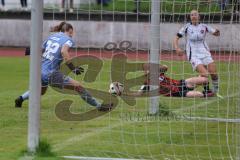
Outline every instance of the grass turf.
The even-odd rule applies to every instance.
[[[79,96],[65,95],[57,92],[50,88],[42,98],[41,111],[41,138],[45,139],[51,146],[55,156],[49,157],[37,157],[34,159],[59,159],[59,156],[68,155],[98,157],[113,157],[157,159],[162,159],[166,158],[173,159],[231,159],[236,157],[237,130],[238,124],[234,123],[203,121],[196,121],[185,119],[175,119],[174,115],[181,116],[215,117],[222,118],[236,118],[240,116],[237,110],[239,100],[237,96],[239,89],[238,77],[239,71],[239,64],[233,63],[217,62],[221,82],[220,89],[220,93],[226,98],[222,99],[213,98],[205,99],[195,99],[160,97],[161,104],[172,114],[167,117],[157,116],[153,117],[149,117],[147,113],[148,107],[147,98],[138,98],[136,106],[130,106],[126,104],[121,100],[117,108],[111,112],[101,117],[87,121],[77,122],[71,122],[63,121],[57,118],[54,111],[56,103],[64,99],[70,99],[74,101],[72,105],[71,111],[75,113],[81,113],[92,108],[82,101]],[[26,149],[27,137],[28,102],[24,102],[22,109],[14,108],[14,99],[25,91],[28,87],[28,68],[29,62],[28,58],[0,58],[0,73],[1,77],[0,81],[1,85],[0,92],[1,99],[0,106],[1,113],[0,120],[0,159],[5,160],[12,159],[16,159],[22,156],[22,151]],[[168,75],[178,79],[191,76],[193,73],[189,64],[184,62],[169,62],[162,62],[166,64],[170,67]],[[90,88],[97,88],[106,91],[110,82],[110,61],[105,60],[103,68],[95,83],[91,83],[81,82]],[[128,77],[133,77],[141,73],[131,73]],[[71,76],[81,81],[83,76],[76,77]]]
[[[220,12],[219,4],[215,3],[207,3],[207,1],[203,2],[200,2],[195,0],[191,1],[179,0],[172,1],[168,0],[163,0],[165,1],[161,1],[161,12],[164,13],[188,13],[193,9],[197,9],[201,12],[207,13],[212,12],[210,13]],[[133,11],[136,7],[134,3],[134,0],[113,0],[106,6],[94,4],[89,4],[81,5],[79,9],[81,10],[90,11],[105,11],[124,12],[133,12]],[[140,0],[140,12],[145,13],[150,13],[151,11],[151,1],[149,0]]]

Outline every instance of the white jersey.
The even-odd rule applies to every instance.
[[[177,35],[179,37],[185,36],[186,38],[186,48],[187,54],[189,61],[190,61],[192,57],[199,58],[203,58],[207,56],[211,56],[208,45],[206,43],[205,38],[207,33],[213,33],[217,30],[205,24],[201,24],[193,25],[190,23],[188,23],[180,29]]]

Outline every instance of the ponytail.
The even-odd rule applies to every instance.
[[[71,30],[69,29],[73,29],[72,25],[69,23],[63,21],[63,22],[60,23],[60,24],[50,28],[50,31],[53,32],[65,32]]]

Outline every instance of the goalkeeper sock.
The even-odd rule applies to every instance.
[[[29,91],[27,91],[21,95],[22,99],[25,100],[29,99]]]
[[[219,90],[219,84],[218,79],[216,80],[212,80],[213,89],[211,90],[215,93],[217,93]]]
[[[204,92],[208,93],[209,89],[210,91],[209,84],[210,83],[208,83],[204,85]]]
[[[81,96],[82,99],[86,102],[92,106],[94,106],[98,108],[101,107],[101,104],[94,98],[89,94],[91,93],[89,93],[84,89],[83,91],[79,92]]]

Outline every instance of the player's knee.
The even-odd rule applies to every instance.
[[[84,92],[86,90],[81,86],[79,85],[75,87],[75,90],[80,93],[80,94]]]
[[[218,80],[218,75],[216,74],[211,74],[212,81],[213,80]]]
[[[208,74],[206,73],[202,73],[201,72],[200,77],[208,78]]]
[[[209,82],[207,77],[201,77],[202,79],[202,84],[205,85],[209,83],[207,82]]]

